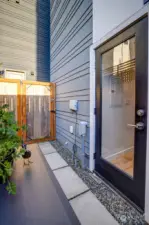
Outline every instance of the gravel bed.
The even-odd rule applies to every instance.
[[[147,225],[147,224],[144,220],[144,216],[135,208],[128,202],[118,193],[113,189],[101,178],[96,176],[86,169],[87,170],[85,170],[81,168],[79,160],[74,164],[72,153],[59,142],[57,141],[52,141],[54,142],[50,142],[57,151],[68,164],[68,165],[72,167],[73,169],[84,182],[89,187],[92,192],[97,198],[106,208],[121,225]]]

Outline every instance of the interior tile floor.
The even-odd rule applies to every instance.
[[[108,161],[113,164],[113,165],[117,167],[126,173],[133,177],[134,165],[134,150],[130,150],[128,151],[120,154],[114,158],[110,160],[110,158]]]

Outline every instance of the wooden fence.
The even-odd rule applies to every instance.
[[[56,124],[55,113],[55,84],[46,82],[27,81],[23,81],[11,79],[4,79],[0,78],[0,105],[7,104],[9,105],[9,110],[14,112],[16,120],[17,120],[19,125],[26,125],[27,129],[21,135],[23,139],[26,143],[33,143],[42,141],[55,140],[56,133],[55,128]]]

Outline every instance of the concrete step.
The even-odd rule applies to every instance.
[[[118,225],[117,221],[113,218],[113,217],[106,209],[89,189],[85,183],[82,180],[75,172],[56,151],[57,150],[53,151],[53,146],[49,143],[45,143],[45,145],[42,143],[43,144],[39,145],[47,161],[59,183],[62,189],[70,203],[81,224],[82,225]]]
[[[72,169],[71,167],[64,167],[66,168],[59,169],[53,172],[56,177],[66,196],[69,199],[73,198],[78,195],[90,189],[87,186]]]
[[[71,200],[70,203],[79,220],[82,225],[118,225],[117,221],[112,217],[112,216],[106,209],[97,199],[91,191],[89,191]]]
[[[55,148],[53,146],[46,142],[47,143],[40,143],[39,146],[44,155],[45,155],[56,152]]]
[[[62,160],[64,159],[56,152],[51,154],[45,155],[45,157],[48,163],[52,170],[59,169],[60,168],[69,165],[64,161],[66,160]]]

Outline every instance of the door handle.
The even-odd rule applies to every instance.
[[[49,112],[56,113],[56,110],[52,110]]]
[[[139,130],[143,130],[145,126],[143,122],[139,122],[135,124],[127,124],[127,126],[132,127],[134,127]]]

